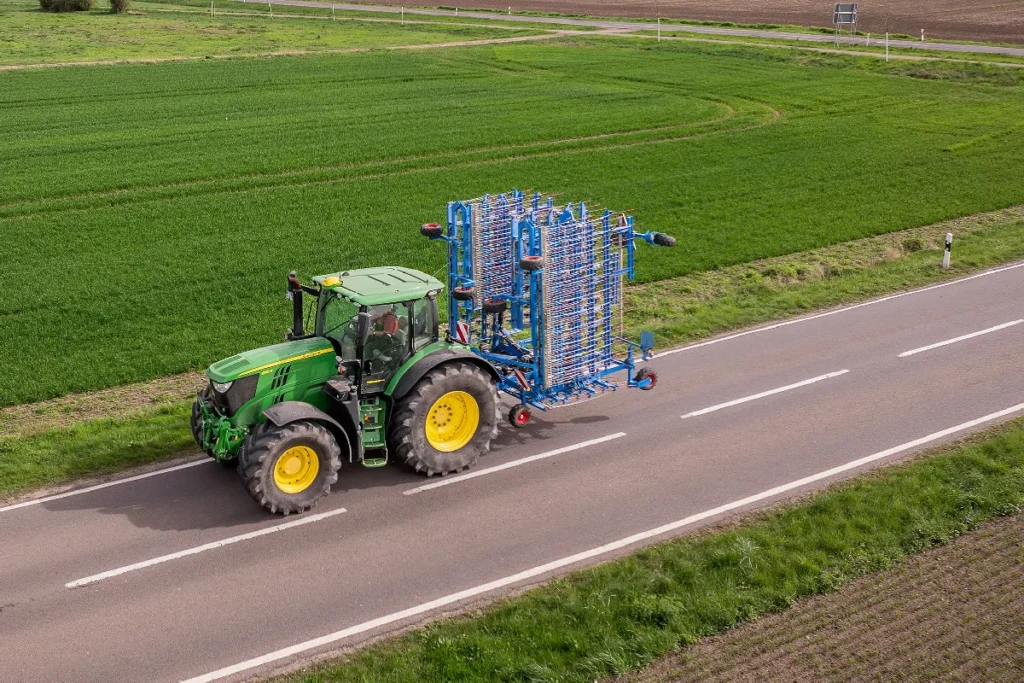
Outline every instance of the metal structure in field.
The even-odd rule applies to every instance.
[[[646,389],[654,385],[655,375],[646,369],[636,372],[635,354],[649,358],[654,336],[644,331],[639,344],[623,338],[620,331],[624,280],[634,278],[635,240],[671,247],[675,240],[661,233],[636,233],[632,217],[605,210],[593,216],[584,203],[556,205],[552,197],[535,193],[527,199],[521,191],[507,193],[448,204],[447,227],[425,226],[424,233],[447,242],[449,251],[449,336],[466,344],[504,373],[498,389],[518,398],[522,406],[531,405],[541,409],[590,397],[624,385]]]

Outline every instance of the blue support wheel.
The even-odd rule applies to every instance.
[[[636,374],[634,378],[637,388],[644,390],[649,390],[654,388],[657,383],[657,374],[649,368],[643,366]]]

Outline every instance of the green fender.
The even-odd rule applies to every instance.
[[[421,378],[431,370],[441,364],[456,360],[473,363],[485,371],[497,382],[501,376],[493,365],[464,346],[442,341],[438,341],[428,345],[409,358],[399,369],[392,378],[384,392],[392,400],[400,399],[412,389]]]

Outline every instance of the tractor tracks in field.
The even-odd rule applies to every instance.
[[[417,155],[388,160],[290,169],[269,173],[252,173],[181,182],[79,193],[40,199],[20,200],[0,204],[0,221],[31,218],[39,215],[90,210],[100,207],[161,201],[184,197],[221,194],[240,194],[260,190],[272,190],[373,180],[448,170],[454,170],[561,155],[596,153],[705,138],[718,135],[747,131],[775,124],[783,118],[783,112],[765,103],[741,98],[701,98],[694,99],[710,103],[723,112],[721,116],[707,120],[500,146],[491,146],[446,153]],[[725,126],[729,121],[739,125]],[[506,152],[494,157],[494,152]]]

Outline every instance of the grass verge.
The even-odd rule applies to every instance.
[[[859,240],[789,256],[773,258],[628,288],[626,326],[634,336],[641,327],[655,331],[660,348],[745,326],[958,277],[994,265],[1024,259],[1024,206]],[[102,474],[179,455],[193,446],[187,424],[188,402],[182,402],[203,379],[194,372],[142,384],[0,408],[0,499],[84,476]],[[944,272],[939,268],[942,236],[949,230],[957,234],[953,269]]]
[[[190,404],[181,403],[146,410],[126,419],[103,419],[80,422],[71,426],[22,437],[0,439],[0,499],[20,491],[72,480],[79,477],[101,475],[160,460],[182,452],[194,444],[188,425]]]
[[[617,561],[574,573],[518,597],[505,600],[475,616],[440,622],[357,652],[345,660],[319,665],[290,679],[306,681],[588,681],[627,672],[680,645],[729,628],[762,614],[784,609],[803,596],[835,590],[855,577],[892,566],[907,556],[957,536],[994,517],[1019,512],[1024,501],[1024,421],[1018,420],[965,444],[942,449],[937,455],[878,472],[819,494],[801,504],[758,515],[728,528],[662,543]]]

